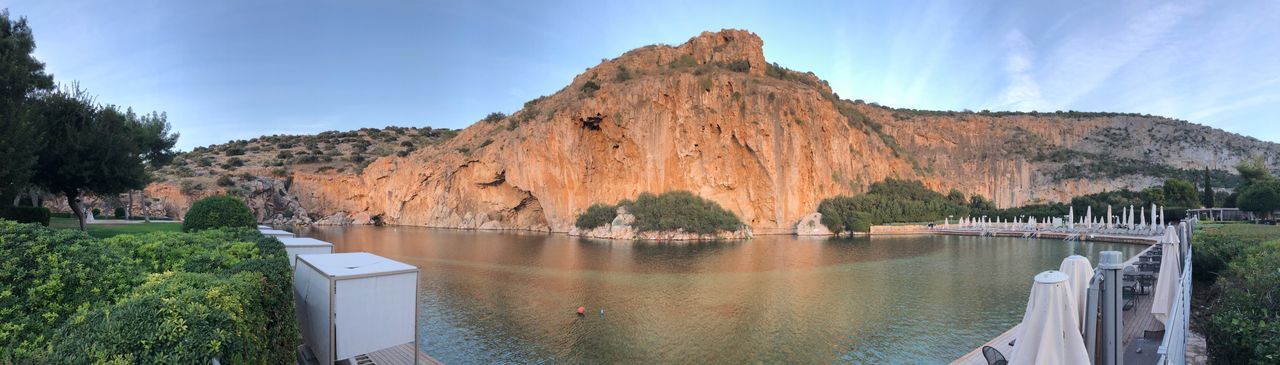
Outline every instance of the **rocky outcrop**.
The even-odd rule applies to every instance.
[[[390,224],[459,228],[569,232],[576,216],[593,203],[610,203],[642,193],[688,190],[733,212],[759,234],[792,233],[813,213],[821,200],[839,194],[856,194],[884,178],[917,179],[934,189],[985,195],[1003,207],[1035,202],[1066,201],[1072,196],[1122,188],[1139,189],[1158,183],[1175,169],[1225,168],[1253,154],[1264,154],[1275,167],[1280,146],[1168,118],[1120,114],[936,112],[896,109],[840,98],[817,76],[783,69],[766,63],[760,37],[744,30],[706,32],[679,46],[644,46],[586,70],[561,91],[532,101],[506,119],[478,122],[449,139],[405,155],[381,157],[358,173],[337,170],[293,171],[292,196],[316,219],[365,214]]]
[[[822,213],[813,213],[803,217],[795,226],[795,234],[802,236],[829,236],[834,234],[821,222],[822,218]]]
[[[750,239],[753,235],[749,227],[735,231],[722,231],[711,234],[697,234],[681,230],[675,231],[639,231],[631,225],[635,222],[635,216],[627,212],[625,207],[618,207],[616,216],[613,221],[602,226],[590,229],[582,229],[575,227],[570,228],[568,235],[573,236],[592,238],[623,240],[683,241],[732,240]]]

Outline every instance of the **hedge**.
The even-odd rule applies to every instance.
[[[207,229],[234,227],[254,228],[256,224],[255,218],[252,212],[244,202],[238,198],[226,195],[216,195],[201,199],[192,204],[183,219],[183,232],[195,231]]]
[[[617,206],[604,204],[593,204],[575,220],[575,227],[582,229],[593,229],[611,223],[616,217],[616,212]]]
[[[1215,363],[1242,364],[1272,364],[1280,362],[1280,227],[1253,225],[1227,225],[1217,228],[1207,229],[1195,236],[1193,266],[1197,273],[1202,270],[1215,274],[1208,277],[1215,279],[1211,288],[1205,288],[1204,281],[1197,281],[1195,292],[1207,294],[1208,305],[1202,310],[1193,312],[1195,321],[1200,324],[1207,343],[1211,361]],[[1201,280],[1207,277],[1196,275],[1194,279]]]
[[[40,223],[41,225],[48,226],[50,222],[51,214],[50,210],[42,207],[4,206],[0,206],[0,219],[5,219],[15,221],[21,223]]]
[[[215,357],[226,363],[272,364],[292,362],[298,339],[291,289],[291,275],[282,243],[250,229],[220,229],[189,233],[165,232],[97,239],[78,231],[48,229],[34,225],[0,222],[0,282],[7,283],[0,292],[0,363],[204,363]]]

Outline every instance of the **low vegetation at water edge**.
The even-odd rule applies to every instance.
[[[220,229],[189,233],[166,232],[98,239],[79,231],[54,229],[0,220],[0,282],[6,283],[0,295],[0,363],[84,364],[89,363],[208,363],[215,358],[224,363],[291,363],[298,339],[291,289],[291,276],[283,245],[277,240],[249,229]]]
[[[613,221],[618,207],[624,207],[628,213],[635,216],[635,221],[631,225],[640,231],[682,231],[699,234],[708,234],[724,231],[734,231],[742,228],[742,223],[736,215],[712,201],[699,197],[688,191],[671,191],[657,195],[642,192],[634,201],[624,200],[614,205],[596,204],[588,208],[586,212],[579,216],[575,224],[578,228],[589,229],[602,226]]]

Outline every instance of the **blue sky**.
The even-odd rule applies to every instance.
[[[1180,118],[1271,141],[1280,141],[1280,1],[1184,2],[1126,1],[899,1],[879,3],[822,2],[578,1],[527,2],[415,1],[4,1],[12,16],[27,16],[37,38],[37,55],[60,82],[77,81],[104,102],[166,112],[181,138],[180,149],[269,134],[294,134],[393,125],[462,128],[493,111],[514,112],[524,101],[557,91],[586,68],[640,46],[657,43],[678,44],[707,29],[738,28],[754,31],[765,40],[765,58],[793,69],[818,73],[842,96],[893,106],[925,109],[1058,110],[1140,112]]]

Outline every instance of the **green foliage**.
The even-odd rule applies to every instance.
[[[1206,208],[1213,208],[1217,205],[1216,194],[1212,187],[1212,182],[1210,170],[1206,167],[1203,177],[1202,184],[1203,189],[1200,198],[1201,205]]]
[[[189,364],[205,363],[215,357],[226,363],[249,363],[263,360],[267,322],[264,313],[252,307],[254,295],[261,291],[257,276],[244,272],[224,279],[210,273],[164,273],[153,275],[129,295],[110,305],[91,309],[79,314],[59,330],[54,341],[52,358],[62,363],[86,364],[90,363]]]
[[[835,233],[869,231],[871,225],[890,223],[920,222],[941,220],[949,216],[962,216],[970,214],[970,207],[958,203],[941,194],[926,187],[920,181],[889,179],[869,185],[867,193],[855,196],[838,196],[824,200],[819,204],[818,212],[823,214],[822,223]],[[985,200],[976,194],[972,200],[979,205],[984,205]]]
[[[590,96],[600,89],[600,85],[593,80],[588,80],[579,88],[585,95]]]
[[[100,209],[98,208],[93,208],[91,211],[93,215],[93,216],[98,217],[102,215],[102,213]]]
[[[1261,156],[1255,156],[1255,157],[1243,160],[1234,166],[1243,181],[1240,185],[1237,186],[1237,190],[1244,190],[1250,185],[1258,182],[1274,180],[1274,178],[1266,164],[1265,159]]]
[[[223,195],[216,195],[201,199],[195,202],[187,212],[183,220],[183,231],[187,232],[218,228],[233,228],[237,227],[254,228],[256,223],[253,213],[239,198]]]
[[[624,200],[615,205],[595,204],[590,207],[575,220],[575,226],[585,229],[595,228],[611,222],[616,218],[617,207],[622,206],[629,213],[635,216],[635,220],[632,224],[638,231],[682,231],[699,234],[710,234],[722,231],[735,231],[742,227],[741,221],[731,212],[722,208],[715,202],[704,199],[686,191],[671,191],[657,195],[642,192],[635,201]]]
[[[593,229],[611,223],[616,217],[617,205],[593,204],[587,208],[585,212],[578,216],[575,222],[576,227],[582,229]]]
[[[1174,178],[1165,180],[1164,184],[1162,187],[1164,194],[1165,204],[1173,206],[1188,207],[1199,207],[1199,197],[1194,184],[1186,180]]]
[[[481,121],[488,123],[495,123],[502,120],[507,118],[507,114],[500,112],[493,112],[484,117]]]
[[[122,219],[126,217],[126,211],[124,207],[118,207],[114,209],[113,213],[113,217],[118,219]]]
[[[1241,191],[1235,203],[1241,210],[1260,213],[1270,218],[1272,212],[1280,208],[1280,182],[1272,179],[1259,181],[1250,184],[1245,190]]]
[[[633,78],[633,76],[629,70],[625,66],[619,65],[617,71],[615,75],[615,82],[624,82],[629,80]]]
[[[749,71],[751,67],[750,63],[746,60],[736,60],[728,63],[727,68],[732,71],[737,72],[745,73]]]
[[[54,330],[78,311],[99,305],[124,294],[142,280],[140,270],[131,264],[121,249],[106,245],[82,232],[69,230],[53,230],[34,225],[0,221],[0,283],[5,283],[0,292],[0,363],[39,363],[49,342],[56,338]]]
[[[4,219],[21,223],[38,223],[44,226],[49,226],[51,215],[49,208],[37,207],[27,207],[23,206],[17,207],[7,206],[0,206],[0,219]]]
[[[687,54],[683,54],[677,59],[672,61],[668,66],[673,69],[688,68],[695,67],[698,65],[696,60],[694,59],[692,55]]]
[[[235,185],[234,180],[228,175],[221,175],[216,181],[216,185],[223,187],[230,187]]]
[[[298,340],[291,290],[291,274],[282,244],[251,229],[201,231],[197,233],[156,233],[141,235],[122,235],[101,241],[77,231],[45,229],[37,226],[0,222],[0,280],[7,284],[0,293],[0,363],[202,363],[216,357],[225,363],[291,363]]]
[[[47,90],[53,87],[52,77],[44,72],[44,64],[32,56],[35,46],[33,34],[25,18],[11,19],[8,9],[0,10],[0,54],[4,55],[0,60],[0,89],[0,194],[13,193],[26,187],[35,173],[38,149],[42,141],[39,135],[38,127],[30,117],[33,100],[28,96],[40,90]]]
[[[736,231],[743,225],[736,215],[712,201],[704,199],[687,191],[671,191],[661,194],[641,193],[634,202],[625,201],[618,203],[637,219],[633,224],[639,231],[672,231],[679,230],[700,234],[709,234],[721,231]]]
[[[1244,225],[1240,224],[1206,229],[1194,237],[1195,249],[1192,259],[1198,292],[1208,293],[1208,305],[1202,310],[1193,313],[1203,325],[1203,333],[1207,342],[1210,358],[1214,363],[1245,364],[1275,363],[1280,357],[1280,299],[1280,246],[1280,228],[1272,226]],[[1207,290],[1202,287],[1209,280],[1213,280],[1213,288]]]

